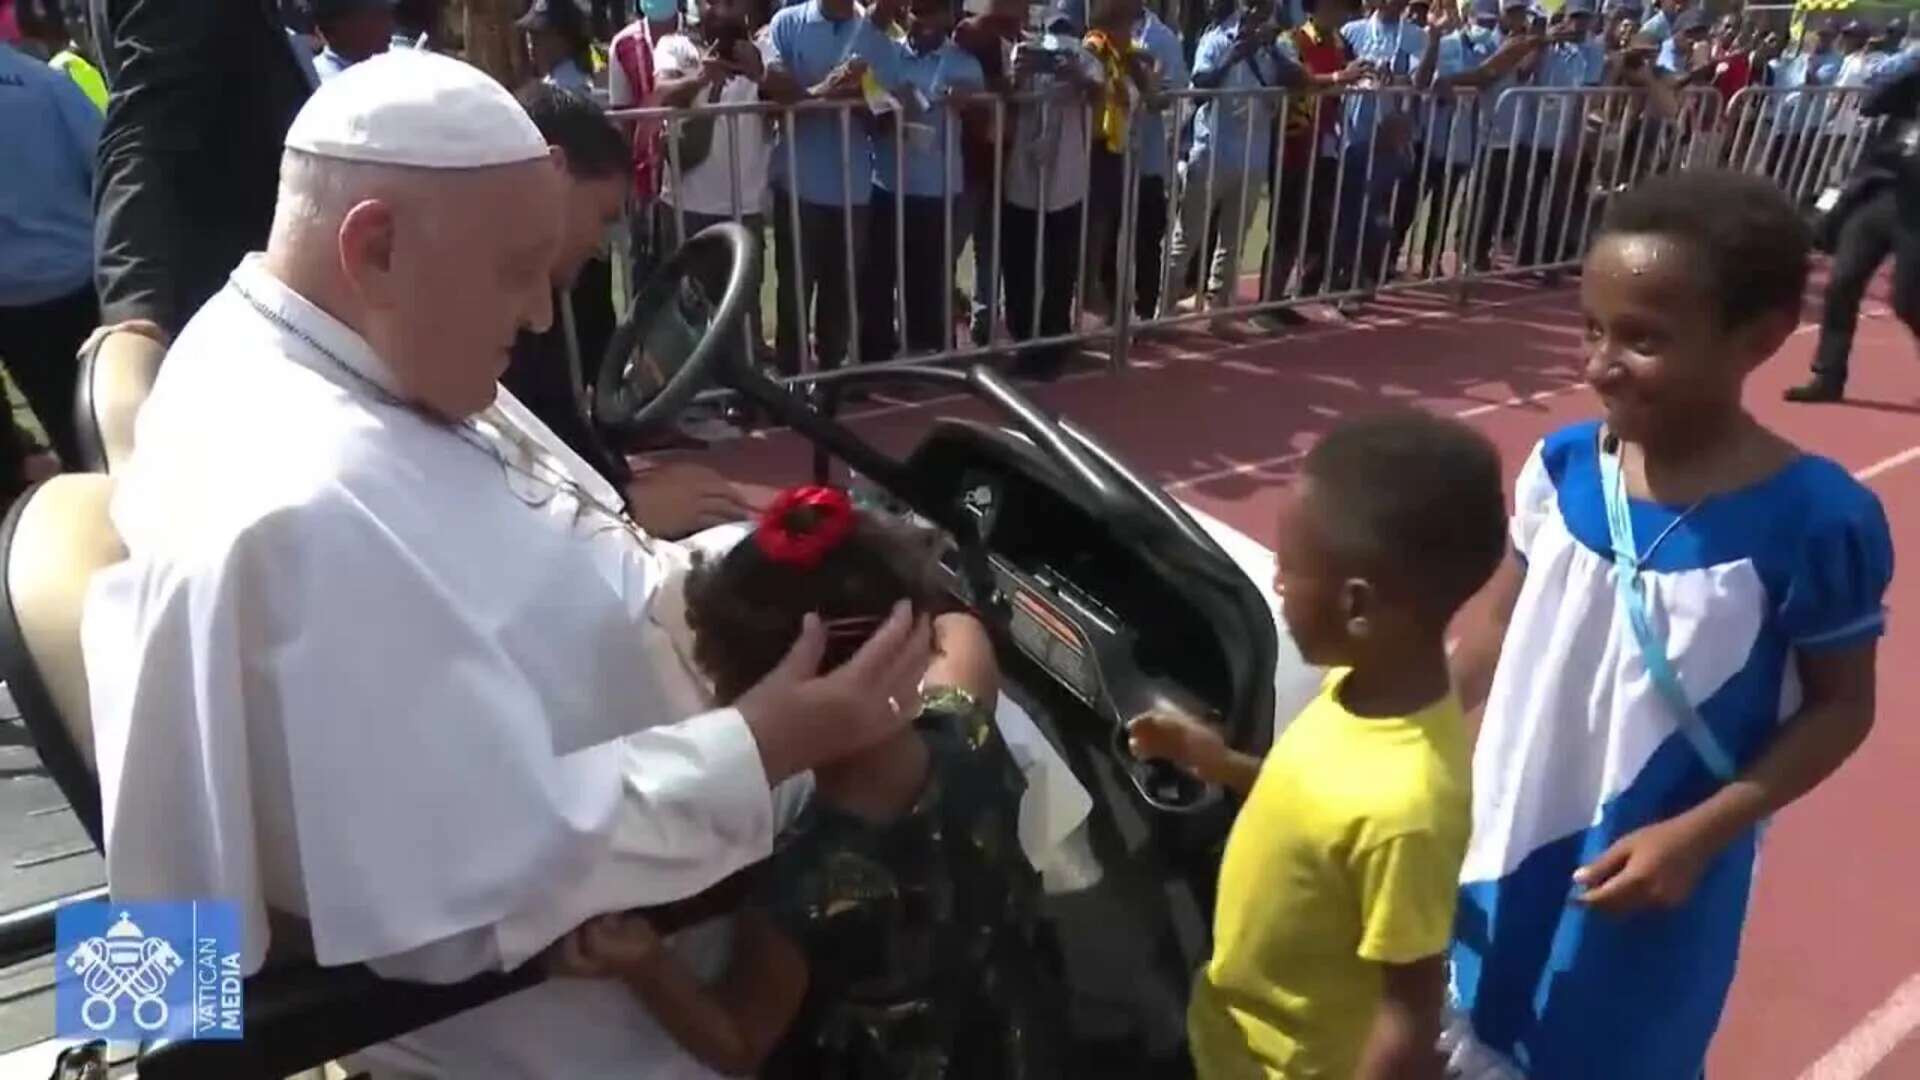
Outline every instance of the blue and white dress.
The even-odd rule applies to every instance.
[[[1753,874],[1758,835],[1743,835],[1710,864],[1685,907],[1618,918],[1590,911],[1573,901],[1572,873],[1624,835],[1696,805],[1718,786],[1650,679],[1616,593],[1609,530],[1599,471],[1599,426],[1588,422],[1562,430],[1535,447],[1518,480],[1511,537],[1527,568],[1494,681],[1475,755],[1473,834],[1463,871],[1452,960],[1454,1001],[1464,1021],[1451,1030],[1456,1070],[1468,1076],[1529,1076],[1542,1080],[1696,1080],[1731,982]],[[1893,570],[1890,533],[1877,498],[1836,463],[1807,454],[1756,485],[1711,498],[1688,512],[1634,499],[1630,510],[1653,616],[1689,700],[1739,768],[1752,764],[1802,703],[1795,654],[1855,647],[1884,632],[1883,597]]]

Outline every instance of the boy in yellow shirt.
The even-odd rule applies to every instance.
[[[1499,454],[1485,439],[1455,421],[1405,411],[1359,420],[1334,430],[1312,449],[1281,517],[1276,582],[1287,627],[1305,659],[1330,670],[1321,694],[1280,734],[1264,761],[1227,748],[1218,731],[1192,718],[1149,714],[1129,727],[1135,756],[1168,760],[1246,796],[1221,861],[1212,958],[1196,980],[1188,1021],[1192,1054],[1200,1080],[1440,1077],[1437,1047],[1458,876],[1470,828],[1470,745],[1448,670],[1444,634],[1454,614],[1489,578],[1506,550],[1505,511]]]

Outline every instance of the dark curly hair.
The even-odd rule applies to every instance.
[[[1723,327],[1739,327],[1780,312],[1799,312],[1809,274],[1811,240],[1808,228],[1793,205],[1773,182],[1763,177],[1719,169],[1689,169],[1649,178],[1616,198],[1608,210],[1595,240],[1612,233],[1666,236],[1689,249],[1706,279],[1700,284]]]
[[[1349,557],[1405,582],[1417,583],[1417,599],[1438,626],[1444,626],[1464,603],[1490,579],[1507,550],[1506,513],[1499,452],[1487,438],[1460,421],[1408,408],[1348,420],[1332,430],[1310,450],[1303,467],[1331,542]]]
[[[806,613],[815,613],[830,626],[837,620],[871,620],[871,624],[855,624],[856,633],[831,635],[822,670],[830,670],[847,661],[899,601],[906,598],[918,613],[932,614],[952,606],[937,578],[938,535],[857,511],[852,532],[809,570],[770,560],[750,535],[717,559],[700,559],[686,584],[687,619],[694,635],[694,662],[712,682],[719,702],[730,703],[766,676],[790,650]],[[804,506],[788,512],[784,523],[789,530],[803,534],[815,527],[817,512]]]

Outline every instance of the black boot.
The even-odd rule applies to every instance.
[[[1786,401],[1806,403],[1821,403],[1836,402],[1842,400],[1844,387],[1842,382],[1829,376],[1817,375],[1806,383],[1789,388],[1783,395]]]

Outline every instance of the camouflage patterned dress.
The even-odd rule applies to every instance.
[[[1059,1001],[1056,952],[1040,939],[1038,909],[1040,883],[1017,838],[1018,810],[1025,783],[989,712],[960,690],[929,690],[917,727],[931,751],[928,784],[908,814],[888,825],[875,825],[816,803],[784,838],[767,865],[761,900],[806,949],[810,968],[808,995],[801,1017],[764,1076],[875,1080],[1020,1080],[1057,1075],[1044,1037],[1058,1029],[1043,1012]]]

